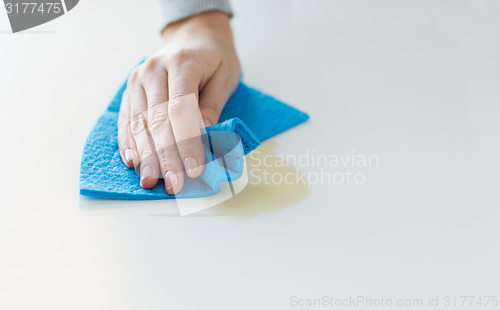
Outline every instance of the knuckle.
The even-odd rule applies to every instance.
[[[143,148],[145,149],[140,149],[138,152],[141,159],[142,160],[143,160],[152,156],[153,155],[152,151],[148,148]]]
[[[129,117],[123,106],[121,106],[119,111],[117,123],[118,127],[125,126],[123,125],[128,125],[129,121]]]
[[[174,115],[178,114],[180,112],[184,109],[184,105],[183,103],[182,96],[177,96],[175,95],[170,99],[168,109],[169,114]]]
[[[170,57],[170,62],[174,64],[175,65],[180,65],[187,62],[191,61],[195,59],[195,52],[194,50],[182,48],[183,49],[179,49],[172,53]]]
[[[174,116],[178,114],[187,109],[191,109],[199,104],[195,94],[186,94],[182,91],[178,91],[171,94],[169,103],[168,104],[168,111],[170,115]]]
[[[146,121],[142,114],[135,117],[131,120],[130,125],[131,131],[134,136],[138,135],[146,131],[147,127]]]
[[[140,77],[140,69],[138,68],[134,68],[129,77],[129,82],[133,83],[137,83],[139,81]]]
[[[129,120],[123,117],[120,117],[117,122],[118,129],[124,128],[124,127],[128,126],[129,122]]]
[[[155,56],[148,58],[142,65],[143,69],[148,72],[156,70],[156,67],[157,69],[159,63],[159,59]]]
[[[167,167],[168,162],[169,162],[167,153],[163,151],[160,151],[158,155],[158,159],[161,166],[166,169]]]
[[[161,130],[165,128],[168,124],[169,119],[168,117],[168,113],[164,110],[159,107],[155,107],[150,108],[150,112],[148,116],[148,125],[150,129],[152,132],[156,132]]]

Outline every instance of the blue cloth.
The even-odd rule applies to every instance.
[[[81,165],[80,182],[80,195],[102,198],[141,200],[181,198],[189,198],[204,197],[220,190],[219,184],[236,179],[243,173],[238,161],[233,162],[234,169],[223,169],[218,160],[212,160],[208,157],[205,169],[199,180],[185,178],[187,182],[180,193],[174,197],[165,193],[163,179],[159,181],[157,186],[150,190],[142,189],[139,184],[140,178],[133,169],[126,168],[121,159],[117,139],[117,121],[122,95],[126,87],[126,82],[118,92],[107,109],[97,122],[91,131],[84,147]],[[236,133],[241,140],[242,150],[232,154],[239,158],[257,148],[261,140],[267,139],[307,120],[308,115],[266,94],[240,83],[232,96],[231,96],[221,114],[219,124],[207,128],[208,136],[213,135],[218,132]],[[210,156],[210,152],[206,152],[206,156]]]

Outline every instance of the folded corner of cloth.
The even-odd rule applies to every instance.
[[[226,178],[227,169],[222,171],[216,160],[207,164],[199,181],[188,180],[190,186],[185,186],[179,195],[173,196],[166,194],[162,180],[152,189],[148,190],[141,188],[139,184],[140,178],[134,170],[126,167],[121,160],[117,138],[117,123],[122,94],[126,87],[126,82],[120,89],[106,110],[100,117],[88,136],[83,152],[80,173],[80,195],[99,198],[141,200],[181,198],[197,198],[213,194],[220,190],[219,183],[228,182]],[[235,133],[241,143],[241,152],[236,158],[241,158],[259,146],[261,141],[280,133],[307,120],[309,116],[303,112],[240,82],[237,88],[226,104],[221,114],[219,123],[206,128],[208,135],[219,132]],[[228,172],[232,179],[236,179],[241,171]]]

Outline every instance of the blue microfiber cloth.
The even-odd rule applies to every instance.
[[[219,184],[237,179],[242,173],[242,167],[236,160],[232,170],[220,165],[220,161],[208,158],[203,174],[196,180],[185,178],[186,182],[181,192],[174,197],[166,194],[162,178],[153,189],[147,190],[141,188],[139,184],[140,178],[133,169],[126,168],[121,159],[117,139],[117,123],[122,94],[126,87],[126,82],[120,89],[105,112],[99,119],[91,131],[84,147],[81,166],[80,183],[80,195],[102,198],[142,200],[180,198],[192,198],[205,197],[220,190]],[[235,150],[232,155],[241,158],[253,150],[264,140],[280,133],[307,120],[308,115],[272,97],[250,87],[240,82],[236,90],[227,103],[221,114],[219,123],[206,129],[209,136],[221,132],[236,133],[241,140],[241,151]],[[206,156],[210,156],[210,152],[205,152]]]

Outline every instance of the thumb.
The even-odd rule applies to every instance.
[[[205,86],[200,94],[199,106],[203,121],[206,127],[217,124],[221,113],[226,103],[236,88],[238,81],[237,79],[236,82],[231,81],[230,77],[220,72],[216,72]]]

